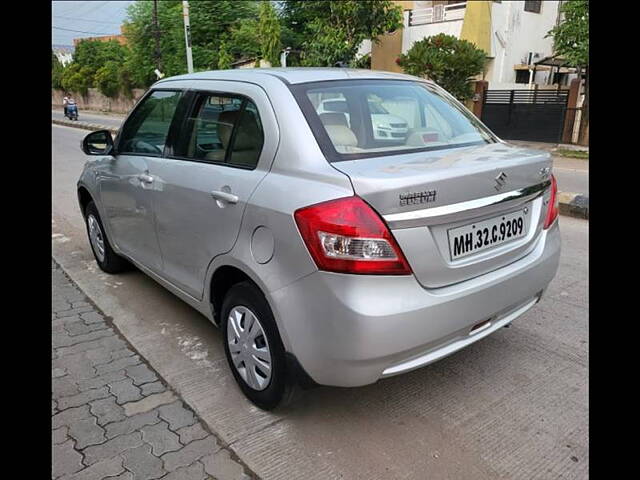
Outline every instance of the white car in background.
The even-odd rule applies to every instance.
[[[406,120],[400,117],[391,114],[378,102],[368,101],[373,130],[373,135],[375,140],[384,141],[405,141],[408,131],[408,124]],[[345,99],[327,99],[321,101],[317,109],[317,114],[328,113],[343,113],[348,121],[346,126],[350,126],[349,109]]]

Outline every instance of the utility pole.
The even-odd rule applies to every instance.
[[[156,68],[160,71],[162,71],[161,53],[160,46],[160,34],[158,21],[157,2],[159,0],[153,0],[153,22],[154,26],[155,48],[155,52]]]
[[[193,73],[193,63],[192,56],[191,37],[190,27],[189,8],[189,4],[187,0],[183,0],[183,6],[184,28],[185,35],[186,53],[187,61],[188,73]]]

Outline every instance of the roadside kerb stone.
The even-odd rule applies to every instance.
[[[581,194],[568,192],[559,192],[558,195],[560,214],[585,219],[589,219],[589,197]]]
[[[61,125],[76,128],[94,131],[103,130],[107,130],[111,132],[115,136],[119,129],[109,126],[104,125],[85,122],[59,119],[52,119],[52,124]]]

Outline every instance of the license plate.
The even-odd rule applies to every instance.
[[[522,237],[526,235],[526,228],[525,215],[523,209],[522,210],[499,216],[479,222],[448,230],[448,236],[450,252],[452,260],[476,253],[511,241]]]

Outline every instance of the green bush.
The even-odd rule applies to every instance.
[[[458,39],[454,36],[443,34],[438,34],[416,42],[406,54],[401,54],[397,62],[408,74],[428,78],[435,82],[461,101],[465,101],[473,97],[474,90],[472,86],[473,78],[484,70],[486,59],[486,53],[468,41]]]
[[[95,75],[95,84],[99,91],[106,96],[112,98],[116,97],[118,95],[121,86],[119,80],[119,65],[113,61],[108,61],[103,66],[98,69]]]

